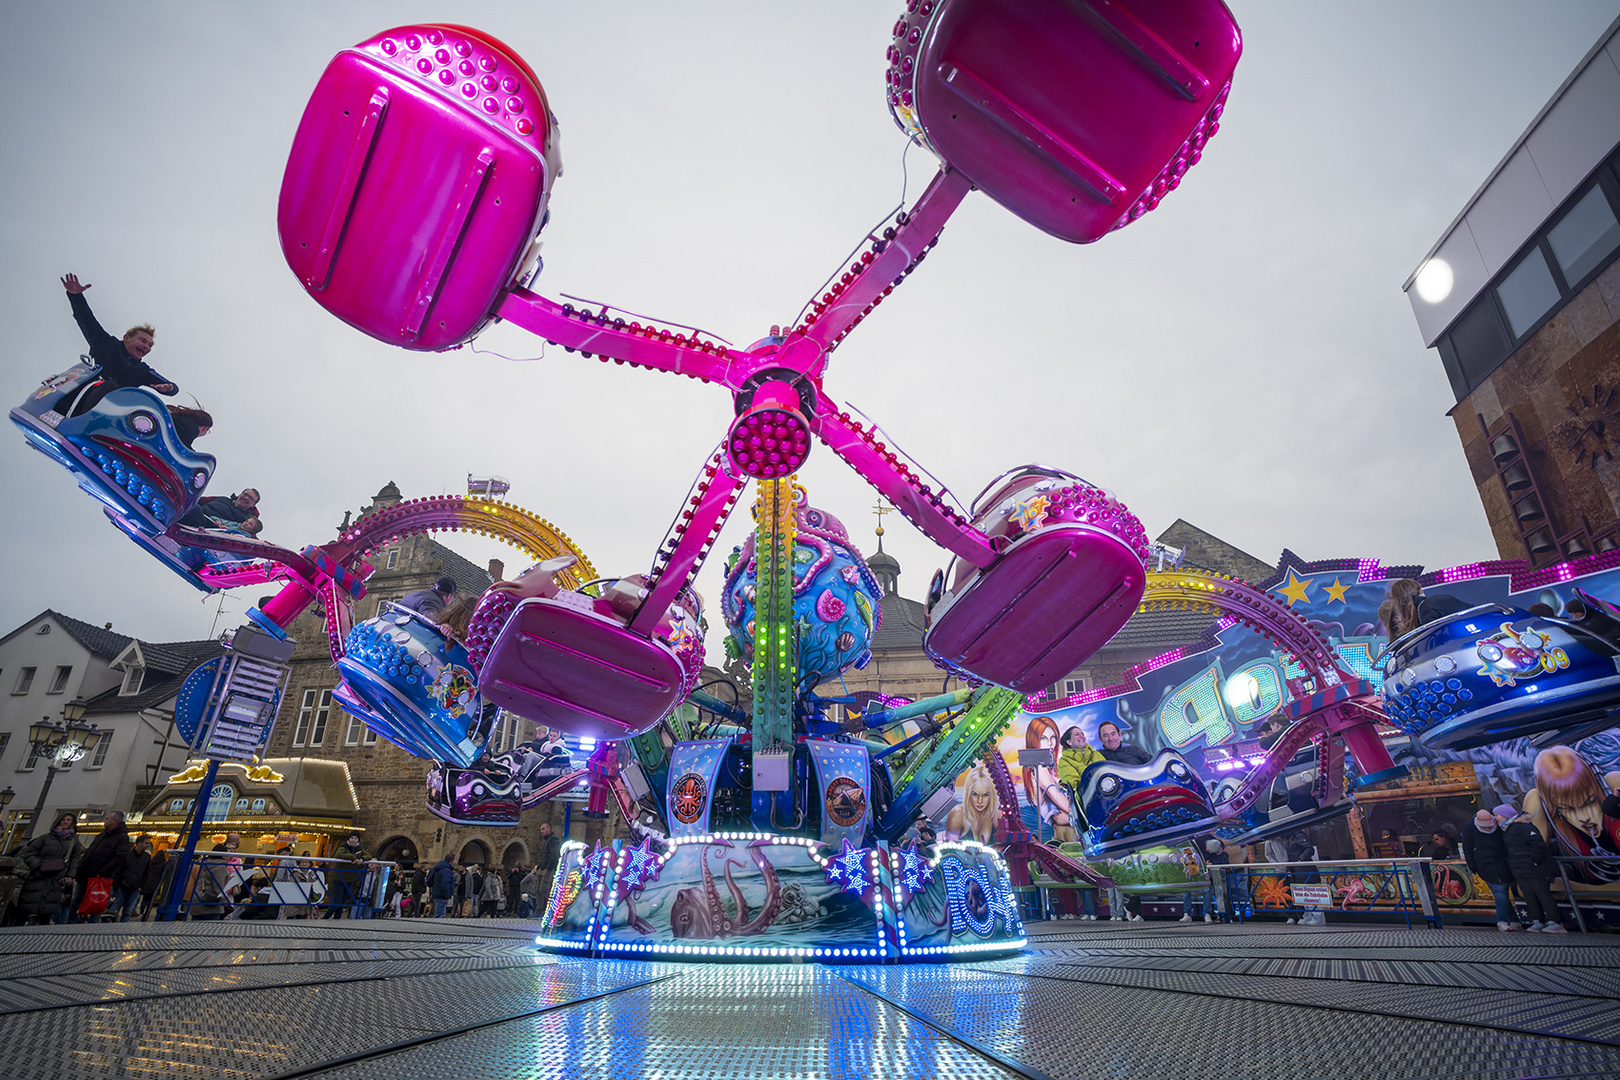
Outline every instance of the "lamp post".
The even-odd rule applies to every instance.
[[[93,749],[103,734],[99,729],[82,721],[86,708],[85,703],[78,699],[63,705],[61,712],[66,724],[54,722],[48,717],[30,726],[29,737],[31,749],[36,756],[49,758],[47,774],[30,820],[24,841],[32,837],[42,814],[50,788],[59,769],[81,758]]]
[[[5,814],[7,818],[6,830],[4,842],[0,844],[0,855],[9,851],[13,824],[9,819],[9,813],[7,809],[15,796],[15,792],[9,785],[0,792],[0,814]]]

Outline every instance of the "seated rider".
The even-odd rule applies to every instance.
[[[168,408],[177,436],[187,449],[192,449],[195,439],[207,434],[213,425],[213,417],[204,409],[170,405]]]
[[[1059,783],[1077,796],[1080,789],[1081,777],[1088,765],[1104,759],[1102,753],[1088,745],[1084,731],[1078,724],[1065,730],[1059,741],[1062,748],[1057,764],[1056,773]],[[1076,801],[1076,821],[1079,828],[1085,828],[1083,809]]]
[[[443,576],[438,579],[432,588],[419,590],[406,595],[397,602],[398,606],[406,608],[431,617],[436,616],[444,610],[457,591],[456,581],[448,576]]]
[[[89,346],[89,355],[101,368],[99,376],[87,389],[73,392],[79,396],[73,415],[84,413],[111,391],[119,388],[144,386],[166,396],[176,395],[177,388],[143,361],[154,345],[154,330],[149,324],[141,324],[129,329],[121,340],[106,332],[93,315],[82,293],[92,286],[80,283],[75,274],[70,273],[60,280],[68,294],[74,317]]]
[[[1113,762],[1130,766],[1143,765],[1152,760],[1152,756],[1139,747],[1123,744],[1121,732],[1117,724],[1111,721],[1105,721],[1099,725],[1099,738],[1103,745],[1100,753],[1103,758]]]
[[[258,516],[259,491],[252,488],[244,488],[241,493],[228,496],[206,496],[199,500],[198,505],[180,519],[180,524],[203,529],[232,528]],[[250,535],[258,534],[256,529]]]

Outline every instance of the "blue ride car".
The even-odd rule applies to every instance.
[[[1612,712],[1620,706],[1620,649],[1604,604],[1577,591],[1577,599],[1566,604],[1564,617],[1533,615],[1524,610],[1497,604],[1480,605],[1426,624],[1391,643],[1384,655],[1383,703],[1390,723],[1434,748],[1465,749],[1552,732],[1570,739],[1586,728],[1607,726]]]
[[[121,388],[111,391],[81,416],[71,416],[73,399],[96,379],[100,368],[83,357],[81,363],[48,379],[9,415],[34,447],[75,473],[80,487],[103,503],[113,514],[148,536],[158,536],[193,508],[214,473],[216,458],[188,449],[179,439],[165,404],[155,392],[142,388]]]

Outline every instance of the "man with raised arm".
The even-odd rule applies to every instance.
[[[79,397],[76,413],[83,413],[114,388],[144,386],[166,396],[176,395],[177,387],[143,361],[154,345],[154,329],[148,324],[140,324],[128,330],[121,340],[105,331],[92,313],[83,295],[91,286],[80,282],[75,274],[69,273],[60,280],[68,295],[73,314],[89,346],[89,354],[101,368],[99,381]]]

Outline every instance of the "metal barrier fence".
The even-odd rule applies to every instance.
[[[1580,908],[1579,902],[1574,892],[1566,864],[1571,863],[1605,862],[1612,864],[1617,860],[1612,856],[1567,856],[1560,855],[1554,856],[1559,866],[1559,872],[1563,887],[1563,900],[1567,901],[1572,909],[1580,932],[1584,934],[1590,932]],[[1610,903],[1620,903],[1620,895],[1616,895]],[[1554,896],[1555,905],[1561,898]]]
[[[1416,914],[1428,925],[1440,929],[1442,921],[1431,878],[1428,858],[1400,858],[1278,863],[1251,863],[1209,866],[1215,885],[1216,910],[1223,921],[1252,919],[1257,908],[1269,914],[1298,915],[1303,923],[1334,907],[1334,895],[1382,897],[1393,891],[1394,909],[1402,914],[1409,929]]]
[[[361,863],[339,859],[268,855],[242,855],[211,852],[197,855],[182,883],[172,880],[180,860],[171,861],[160,899],[152,907],[159,910],[172,889],[182,889],[176,906],[180,916],[195,919],[243,918],[262,919],[347,915],[351,918],[369,918],[385,904],[389,882],[398,869],[396,863],[376,860]]]

